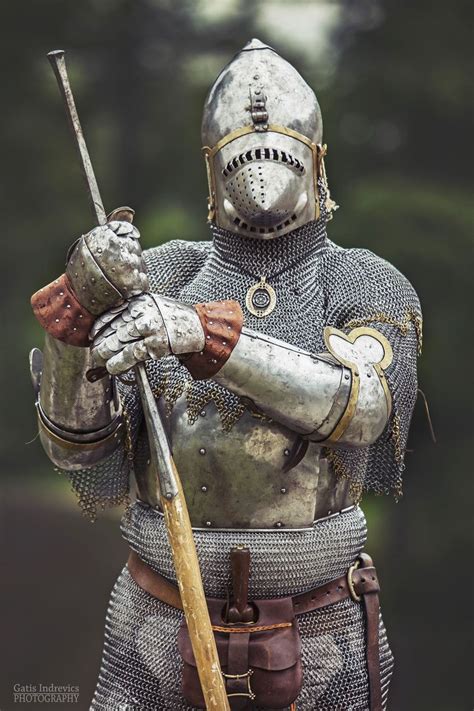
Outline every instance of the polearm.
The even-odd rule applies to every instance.
[[[209,711],[231,711],[219,662],[218,654],[207,607],[189,515],[179,476],[172,457],[156,401],[148,381],[145,365],[141,363],[134,368],[147,427],[151,458],[155,470],[158,487],[159,500],[163,510],[181,598],[206,706]],[[107,219],[79,119],[67,73],[63,49],[49,52],[48,57],[55,73],[61,93],[64,99],[66,111],[80,157],[80,161],[95,215],[100,225],[106,224]]]

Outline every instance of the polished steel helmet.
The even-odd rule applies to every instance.
[[[292,65],[282,58],[270,47],[253,38],[222,71],[210,90],[205,103],[202,126],[202,135],[209,185],[209,220],[224,228],[244,235],[269,239],[292,230],[319,217],[318,177],[323,175],[322,116],[315,94]]]

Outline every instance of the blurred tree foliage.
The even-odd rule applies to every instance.
[[[365,246],[391,261],[413,281],[420,295],[425,315],[425,349],[420,365],[420,385],[428,395],[439,442],[432,446],[421,403],[415,416],[404,498],[398,506],[381,499],[367,504],[372,526],[371,547],[379,556],[386,583],[385,614],[399,662],[391,708],[407,711],[452,711],[469,707],[469,647],[467,629],[472,591],[468,553],[472,460],[470,447],[469,296],[472,267],[472,215],[467,154],[470,146],[469,109],[471,31],[474,11],[472,2],[341,0],[339,24],[334,36],[335,70],[318,95],[323,108],[329,152],[327,164],[333,195],[342,206],[330,227],[330,237],[344,246]],[[29,293],[61,273],[67,246],[93,224],[58,92],[44,54],[57,46],[66,49],[72,82],[106,208],[128,203],[135,207],[145,247],[174,237],[205,238],[206,180],[200,153],[200,114],[205,92],[219,69],[253,34],[261,2],[242,0],[212,21],[197,12],[198,3],[187,0],[45,0],[2,4],[0,67],[3,101],[0,123],[2,140],[3,312],[2,457],[4,476],[38,475],[39,447],[24,445],[36,432],[26,368],[26,352],[42,338],[29,310]],[[300,68],[317,91],[322,72],[292,40],[287,47],[276,47]],[[304,12],[304,3],[294,1],[295,11]],[[272,36],[263,31],[260,38],[272,44]]]

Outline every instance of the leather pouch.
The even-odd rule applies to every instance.
[[[301,641],[291,597],[267,600],[256,600],[252,604],[256,612],[255,622],[230,624],[225,622],[226,606],[224,600],[208,599],[211,621],[215,635],[221,666],[232,711],[241,711],[254,708],[284,709],[291,705],[298,696],[302,685]],[[184,621],[178,633],[178,646],[183,662],[182,693],[187,702],[194,707],[204,710],[205,706],[187,627]]]

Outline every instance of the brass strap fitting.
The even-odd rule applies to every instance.
[[[353,574],[360,566],[360,559],[357,559],[349,568],[347,574],[347,582],[349,591],[351,597],[354,602],[361,602],[362,597],[357,594],[355,588],[353,578]]]

